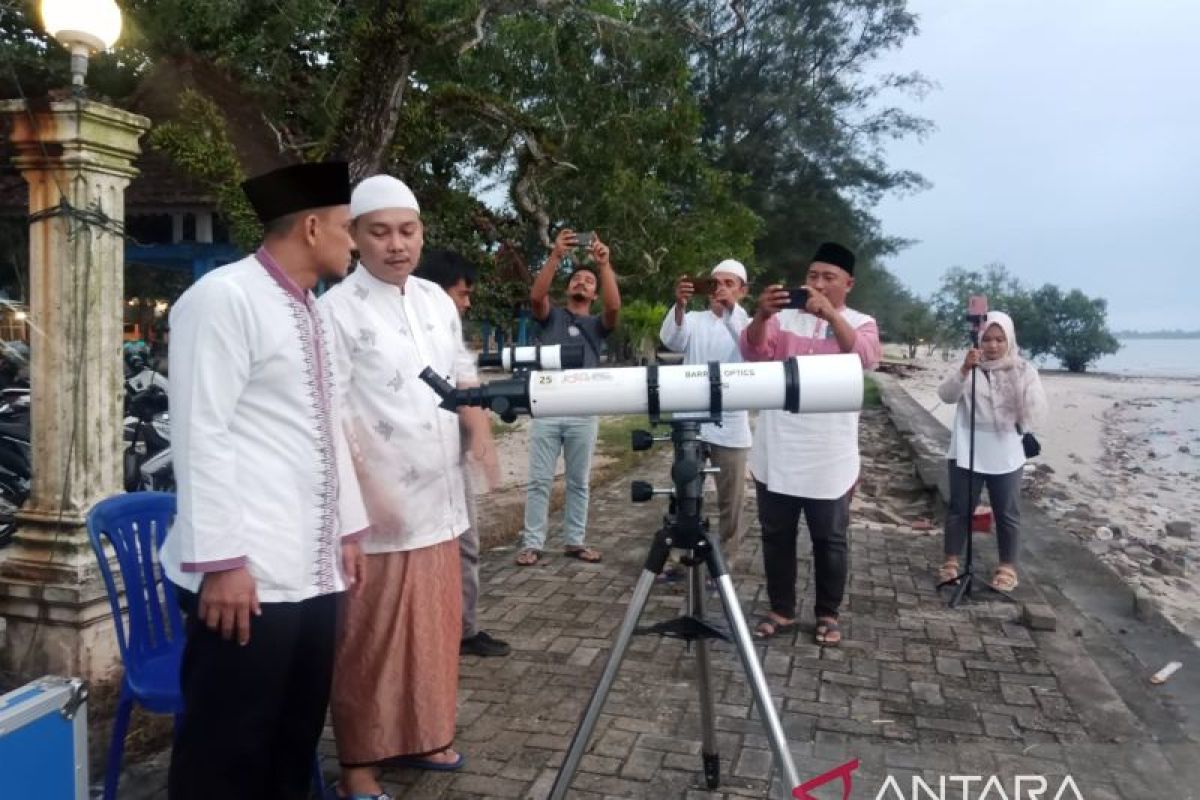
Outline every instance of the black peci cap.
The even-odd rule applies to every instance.
[[[351,195],[348,165],[344,162],[315,162],[290,165],[249,179],[242,183],[242,189],[261,222],[265,224],[290,214],[310,209],[349,204]]]
[[[818,248],[816,254],[812,257],[812,262],[818,262],[830,264],[844,269],[848,273],[853,274],[856,259],[853,253],[845,247],[834,242],[824,242]]]

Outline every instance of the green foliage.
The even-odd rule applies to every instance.
[[[937,325],[935,317],[927,304],[917,301],[908,304],[901,317],[896,339],[908,345],[909,358],[915,358],[917,354],[917,349],[920,344],[933,342],[937,333]]]
[[[1120,345],[1107,328],[1107,301],[1101,298],[1089,298],[1078,289],[1074,289],[1061,298],[1057,306],[1043,309],[1043,313],[1051,318],[1054,342],[1051,352],[1070,372],[1084,372],[1091,363],[1103,355],[1118,352]]]
[[[870,375],[864,375],[864,389],[863,408],[872,408],[882,406],[881,390],[877,381]]]
[[[882,236],[869,208],[885,193],[919,190],[926,184],[917,174],[887,166],[883,146],[890,139],[926,133],[929,123],[888,105],[889,94],[925,92],[928,83],[920,74],[894,75],[871,70],[871,62],[917,33],[916,16],[907,10],[905,0],[746,0],[740,4],[746,23],[736,28],[732,4],[710,0],[662,3],[667,9],[683,7],[711,38],[692,40],[693,86],[702,106],[704,147],[714,154],[714,165],[744,179],[747,190],[738,196],[764,221],[765,230],[755,245],[760,264],[780,269],[804,263],[819,242],[831,238],[848,244],[867,260],[894,250],[903,243]]]
[[[179,165],[213,192],[219,210],[227,221],[233,241],[245,250],[251,250],[261,238],[261,226],[240,186],[245,177],[234,147],[227,134],[223,115],[213,102],[195,92],[187,91],[180,99],[180,121],[161,124],[150,133],[149,140],[151,145],[165,152]]]
[[[481,265],[475,318],[503,322],[525,298],[527,268],[545,259],[547,239],[561,225],[596,230],[611,247],[625,300],[667,301],[676,275],[701,272],[725,257],[739,258],[764,280],[804,265],[818,241],[835,238],[855,248],[864,264],[852,303],[879,318],[886,337],[896,330],[912,298],[877,260],[903,243],[883,236],[869,209],[886,192],[919,189],[920,177],[885,164],[882,145],[889,138],[923,133],[927,124],[886,105],[888,92],[920,92],[923,78],[872,73],[871,61],[917,32],[903,0],[544,0],[533,3],[449,0],[393,3],[383,0],[123,0],[126,32],[116,53],[92,59],[91,87],[116,99],[128,98],[149,65],[182,58],[216,66],[236,80],[278,137],[268,145],[289,157],[349,156],[362,169],[385,170],[406,179],[422,199],[429,243],[459,250]],[[242,177],[222,115],[240,121],[247,109],[218,108],[184,95],[179,120],[156,131],[151,141],[214,191],[240,245],[251,247],[259,231],[237,187]],[[66,54],[37,31],[30,0],[0,21],[0,49],[35,95],[66,83]],[[507,195],[505,208],[486,208],[480,198]],[[734,5],[747,13],[744,27],[731,26]],[[509,253],[520,268],[496,264],[499,252]]]
[[[625,302],[622,307],[619,326],[608,339],[610,351],[616,353],[619,360],[639,363],[647,363],[653,360],[659,344],[658,334],[669,307],[666,303],[656,303],[641,299]]]
[[[932,304],[941,342],[948,347],[963,346],[966,342],[965,314],[969,296],[977,294],[987,295],[990,309],[1004,311],[1012,317],[1020,348],[1032,358],[1053,355],[1068,371],[1081,372],[1102,355],[1117,352],[1120,344],[1107,328],[1107,302],[1101,298],[1089,298],[1077,288],[1066,293],[1050,283],[1034,290],[1027,290],[999,264],[993,264],[980,271],[970,271],[956,266],[946,273]]]

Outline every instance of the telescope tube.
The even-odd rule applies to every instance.
[[[721,410],[786,410],[802,413],[859,411],[863,395],[862,361],[854,354],[795,357],[786,361],[718,364],[721,388]],[[651,368],[629,367],[558,372],[533,371],[529,376],[529,406],[531,417],[546,417],[649,413]],[[710,375],[707,364],[657,367],[658,405],[661,412],[680,413],[697,412],[712,413]]]

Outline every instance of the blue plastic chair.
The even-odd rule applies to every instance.
[[[87,529],[109,597],[124,670],[105,775],[104,800],[116,800],[125,739],[132,710],[135,702],[150,712],[175,715],[176,728],[184,707],[179,678],[185,630],[173,584],[164,575],[157,555],[176,512],[176,495],[158,492],[136,492],[109,497],[92,508],[87,519]],[[318,758],[314,764],[314,784],[320,798],[326,797],[326,789]],[[118,587],[103,542],[107,541],[115,554],[123,587]],[[128,612],[128,624],[123,619],[120,588],[124,589]]]

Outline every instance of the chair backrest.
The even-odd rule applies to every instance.
[[[174,494],[158,492],[135,492],[107,498],[96,505],[88,514],[87,527],[90,541],[96,555],[111,605],[122,658],[127,670],[135,674],[144,659],[173,648],[181,648],[184,638],[184,627],[173,584],[163,575],[158,553],[176,512],[176,498]],[[104,546],[105,540],[112,545],[123,586],[118,587]],[[128,627],[123,622],[120,591],[123,587],[128,611]]]

